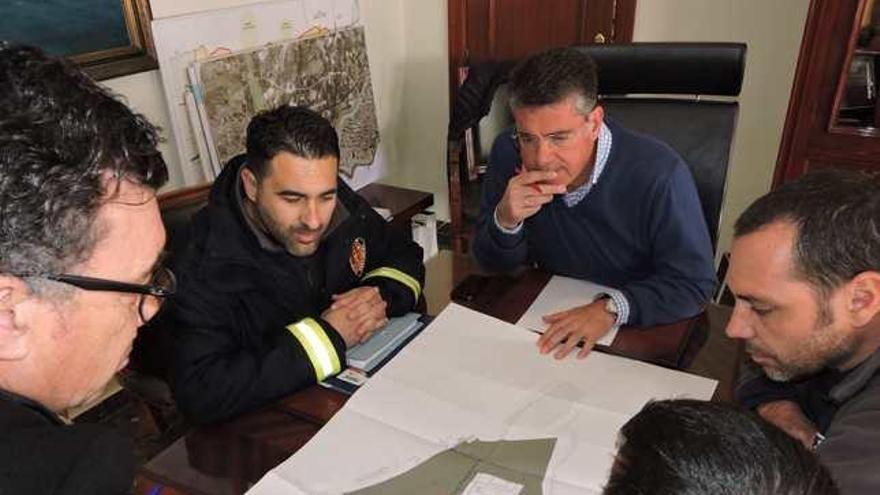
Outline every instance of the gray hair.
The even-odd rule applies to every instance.
[[[0,163],[0,272],[23,277],[62,273],[89,257],[102,233],[97,222],[97,210],[115,192],[107,189],[106,175],[139,184],[155,190],[167,181],[167,168],[157,148],[157,129],[67,61],[47,56],[36,48],[0,44]],[[32,288],[41,289],[45,284],[33,283]]]

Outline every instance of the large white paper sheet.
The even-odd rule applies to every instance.
[[[557,441],[543,484],[544,494],[600,493],[612,463],[618,429],[649,400],[676,397],[709,399],[715,390],[715,381],[627,359],[595,352],[583,359],[552,360],[536,352],[534,333],[451,303],[427,328],[378,373],[370,379],[305,447],[269,473],[248,493],[257,494],[336,494],[366,487],[403,473],[438,453],[467,440],[497,441],[555,437]]]
[[[550,280],[536,299],[517,323],[517,325],[543,334],[548,325],[543,321],[542,317],[549,314],[558,312],[587,304],[593,301],[599,294],[608,292],[608,287],[582,280],[562,276],[554,275]],[[610,347],[619,329],[615,326],[601,338],[596,343]]]

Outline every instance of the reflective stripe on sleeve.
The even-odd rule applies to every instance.
[[[328,377],[337,373],[341,370],[339,358],[332,343],[319,323],[311,318],[305,318],[296,323],[291,324],[286,327],[300,343],[305,350],[315,371],[317,381],[321,381]]]
[[[416,279],[404,272],[394,268],[388,267],[380,267],[366,274],[363,278],[363,280],[374,277],[384,277],[392,279],[401,283],[408,287],[413,291],[415,300],[418,300],[421,292],[421,286]]]

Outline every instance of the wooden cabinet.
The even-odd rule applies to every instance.
[[[816,168],[833,167],[880,171],[880,121],[878,117],[878,79],[880,58],[880,6],[875,7],[876,0],[812,0],[807,19],[784,131],[774,177],[774,187]]]

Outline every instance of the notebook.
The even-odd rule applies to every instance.
[[[411,335],[421,327],[420,314],[416,313],[409,313],[403,316],[392,318],[385,326],[375,332],[370,338],[356,346],[349,349],[346,354],[348,365],[369,373]]]

